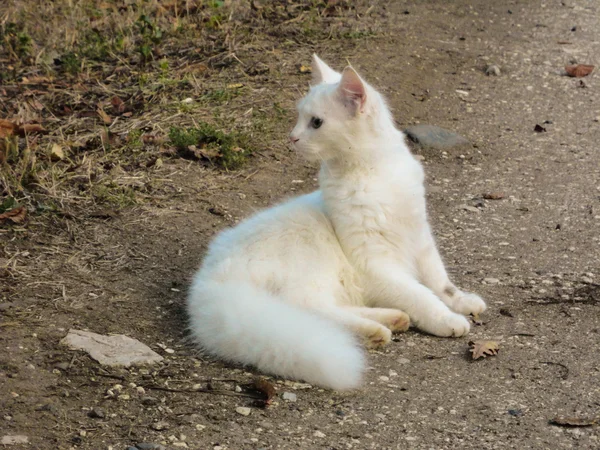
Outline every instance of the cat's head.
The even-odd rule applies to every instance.
[[[332,69],[317,56],[313,54],[312,73],[312,84],[308,93],[298,104],[298,120],[289,137],[294,147],[308,159],[325,161],[341,157],[345,159],[361,156],[360,152],[369,147],[367,143],[381,135],[382,127],[393,127],[389,111],[380,94],[363,80],[353,68],[348,65],[341,74]]]

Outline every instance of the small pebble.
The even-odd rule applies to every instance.
[[[137,445],[136,443],[136,448],[140,450],[167,450],[165,449],[167,448],[162,445],[154,443],[138,443]]]
[[[483,281],[487,284],[499,284],[500,282],[500,280],[496,278],[485,278]]]
[[[282,398],[287,401],[292,402],[296,402],[297,400],[297,396],[295,393],[285,392],[282,394]]]
[[[157,398],[149,396],[146,396],[141,399],[142,404],[147,406],[151,406],[156,405],[159,401]]]
[[[237,407],[236,410],[237,413],[244,416],[249,416],[251,412],[251,409],[248,407]]]
[[[159,431],[166,430],[170,428],[170,424],[164,421],[158,421],[160,422],[153,423],[151,426],[151,428],[157,431]]]
[[[88,417],[93,418],[101,418],[99,419],[105,418],[105,412],[102,408],[94,407],[88,413]]]
[[[387,382],[389,381],[389,377],[387,376],[379,376],[379,380],[382,381]]]
[[[398,361],[399,364],[406,364],[410,363],[410,360],[406,358],[399,358]]]
[[[489,65],[486,69],[485,73],[489,76],[500,76],[501,72],[499,67],[496,65]]]
[[[320,438],[324,438],[327,436],[324,433],[318,430],[314,432],[314,436]]]
[[[582,277],[581,280],[584,283],[589,284],[593,284],[593,280],[591,278],[587,277]]]

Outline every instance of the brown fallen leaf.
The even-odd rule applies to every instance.
[[[16,133],[18,126],[12,122],[7,120],[1,119],[0,120],[0,138],[3,138],[11,136]]]
[[[490,356],[494,356],[498,353],[499,349],[499,344],[497,341],[485,340],[480,340],[476,341],[470,341],[469,344],[470,348],[469,350],[472,354],[472,359],[475,360],[485,357]]]
[[[100,117],[104,123],[104,124],[108,125],[112,124],[112,118],[100,107],[98,107],[97,112]]]
[[[12,222],[16,224],[20,224],[24,222],[26,215],[26,209],[23,207],[19,207],[12,209],[1,214],[0,215],[0,222],[7,220]]]
[[[583,77],[587,76],[592,73],[595,67],[592,65],[578,64],[576,65],[571,65],[565,66],[565,70],[568,76],[573,77]]]
[[[113,96],[111,99],[111,104],[116,112],[119,114],[121,114],[126,111],[125,110],[125,103],[117,96]]]
[[[570,427],[586,427],[595,425],[600,423],[600,417],[594,417],[580,418],[559,416],[550,420],[549,423],[553,425],[563,426]]]
[[[24,124],[17,127],[17,134],[21,136],[25,136],[26,134],[35,133],[44,133],[48,131],[41,125],[39,124]]]
[[[485,193],[483,194],[483,198],[489,200],[499,200],[504,198],[505,197],[503,193],[497,192],[494,192],[490,193]]]
[[[215,150],[208,148],[201,148],[193,145],[188,146],[188,150],[198,159],[206,158],[207,159],[219,158],[221,156],[219,152]]]
[[[263,378],[258,378],[254,380],[252,388],[257,391],[261,393],[264,397],[263,401],[265,405],[269,405],[276,394],[276,390],[273,384]]]
[[[299,72],[302,73],[310,73],[312,72],[312,68],[310,66],[300,65],[299,68]]]

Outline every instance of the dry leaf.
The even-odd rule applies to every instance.
[[[38,124],[24,124],[20,126],[18,126],[17,132],[20,136],[24,136],[25,134],[34,133],[44,133],[48,131],[44,129],[42,125]]]
[[[98,107],[97,112],[100,117],[104,123],[104,124],[109,125],[112,123],[112,118],[100,107]]]
[[[480,358],[489,356],[493,356],[497,354],[499,349],[499,343],[496,341],[486,340],[470,341],[469,344],[470,348],[469,350],[472,354],[472,359],[476,360]]]
[[[206,158],[207,159],[218,158],[221,156],[219,152],[215,150],[208,148],[200,148],[195,145],[188,146],[188,150],[193,153],[194,156],[198,159]]]
[[[596,66],[590,65],[578,64],[576,65],[571,65],[565,66],[565,70],[568,76],[573,77],[584,77],[592,73],[595,67]]]
[[[12,209],[1,214],[0,215],[0,222],[8,220],[16,224],[19,224],[24,222],[26,215],[26,209],[23,207],[19,207]]]
[[[117,96],[113,96],[111,99],[111,104],[116,112],[119,114],[121,114],[126,111],[125,110],[125,103]]]
[[[310,66],[300,65],[299,68],[299,72],[302,73],[311,73],[312,71],[311,67]]]
[[[7,120],[0,119],[0,138],[8,137],[11,136],[16,133],[17,128],[18,128],[16,124]]]
[[[554,425],[572,427],[586,427],[595,425],[600,423],[600,417],[584,418],[576,418],[559,416],[550,420],[549,423]]]
[[[483,198],[489,200],[499,200],[504,198],[505,197],[503,193],[497,192],[494,192],[490,193],[485,193],[483,194]]]
[[[229,89],[239,89],[243,87],[244,85],[241,83],[236,83],[232,84],[228,84],[227,87]]]
[[[276,394],[276,391],[274,385],[265,379],[263,378],[254,379],[253,388],[263,394],[264,398],[264,404],[269,405]]]
[[[51,149],[50,156],[51,160],[56,161],[58,161],[64,159],[64,152],[61,146],[55,143],[56,144],[53,144]]]

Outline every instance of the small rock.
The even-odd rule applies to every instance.
[[[153,430],[160,431],[167,430],[170,428],[170,424],[165,421],[160,421],[152,424],[151,427]]]
[[[409,364],[410,362],[410,360],[406,358],[399,358],[398,361],[399,364]]]
[[[500,282],[500,280],[496,278],[485,278],[483,281],[487,284],[499,284]]]
[[[54,365],[54,367],[63,371],[65,371],[69,369],[70,365],[70,363],[68,362],[62,362]]]
[[[485,71],[486,75],[491,76],[500,76],[501,72],[499,67],[496,65],[489,65],[486,69]]]
[[[282,394],[282,398],[287,401],[292,402],[296,402],[297,400],[297,396],[295,393],[285,392]]]
[[[236,385],[235,388],[235,392],[240,393],[242,392],[242,388],[240,386]]]
[[[162,445],[153,443],[138,443],[137,445],[136,443],[136,448],[140,450],[167,450],[165,449],[167,448]]]
[[[482,211],[478,208],[474,206],[467,205],[463,205],[462,207],[461,205],[461,209],[472,212],[479,213]]]
[[[314,432],[314,436],[320,438],[324,438],[327,436],[324,433],[318,430]]]
[[[429,147],[434,149],[443,150],[464,145],[468,145],[469,141],[465,138],[451,131],[432,125],[425,125],[415,125],[407,128],[404,131],[410,140],[425,147]]]
[[[27,436],[21,435],[6,435],[1,438],[0,444],[5,445],[14,445],[27,444],[29,443],[28,438]]]
[[[388,382],[390,380],[388,376],[379,376],[379,380],[381,381]]]
[[[118,335],[106,336],[85,331],[71,329],[65,338],[61,340],[61,344],[65,345],[75,350],[84,350],[94,359],[102,364],[110,366],[121,366],[128,367],[139,364],[150,364],[164,360],[163,358],[144,344],[139,341],[124,335]]]
[[[88,417],[93,418],[97,418],[101,419],[105,418],[106,415],[105,412],[102,408],[94,407],[88,412]]]
[[[247,407],[237,407],[235,411],[239,414],[245,416],[249,416],[251,412],[251,408]]]
[[[584,283],[589,284],[593,284],[593,280],[590,278],[586,276],[585,276],[581,278],[581,281]]]
[[[126,450],[139,450],[137,447],[128,446],[127,445]]]

